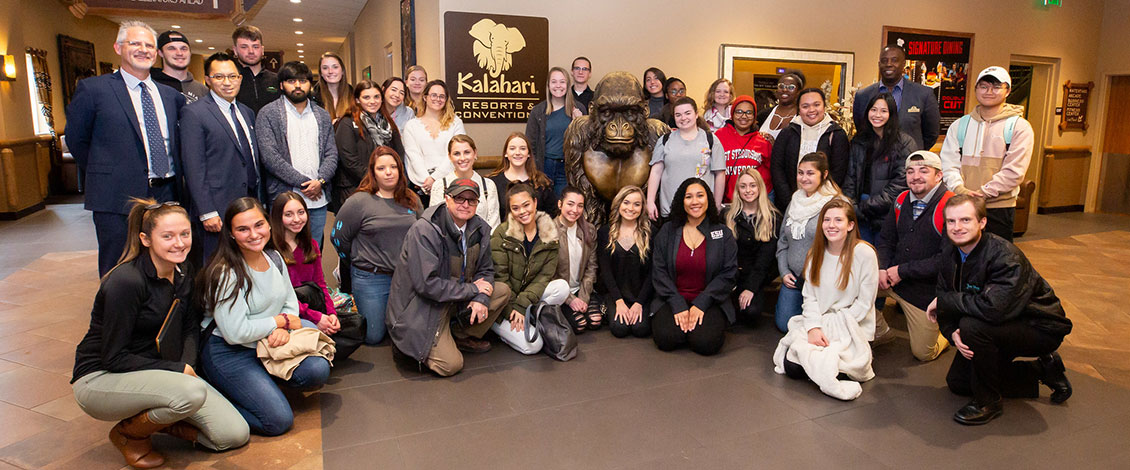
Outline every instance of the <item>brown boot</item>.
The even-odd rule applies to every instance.
[[[174,423],[161,431],[161,432],[195,444],[199,433],[199,429],[186,421],[182,420]]]
[[[169,425],[154,423],[147,417],[147,410],[139,414],[121,421],[110,430],[109,437],[110,441],[122,454],[127,464],[135,468],[153,468],[163,465],[165,461],[164,457],[153,449],[149,436]]]

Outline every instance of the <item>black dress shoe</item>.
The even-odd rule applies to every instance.
[[[1072,388],[1070,383],[1065,374],[1065,368],[1061,358],[1056,351],[1038,358],[1038,362],[1042,369],[1042,375],[1039,381],[1053,390],[1050,399],[1054,403],[1059,404],[1065,402],[1072,394]]]
[[[987,405],[980,405],[976,401],[972,401],[957,411],[953,417],[958,423],[965,425],[982,425],[987,423],[1000,416],[1003,412],[1003,402],[998,400],[997,402]]]

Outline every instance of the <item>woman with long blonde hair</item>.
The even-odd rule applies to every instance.
[[[553,183],[554,193],[559,195],[567,184],[564,160],[564,133],[573,119],[587,113],[587,108],[581,103],[574,100],[571,75],[562,67],[554,67],[549,70],[546,86],[546,100],[538,104],[530,111],[525,134],[532,139],[532,154],[539,169],[543,171]]]
[[[731,197],[732,202],[724,216],[724,221],[734,235],[737,242],[738,264],[737,286],[733,295],[738,312],[738,319],[752,326],[761,313],[764,300],[763,289],[777,277],[776,257],[777,235],[776,229],[780,216],[770,199],[760,172],[754,168],[749,168],[739,175]]]
[[[621,189],[612,201],[609,223],[598,230],[596,246],[598,262],[598,292],[602,295],[611,330],[615,337],[625,337],[629,335],[643,338],[650,335],[650,317],[645,310],[649,305],[653,292],[651,261],[651,228],[649,218],[644,215],[645,194],[639,186],[629,185]]]

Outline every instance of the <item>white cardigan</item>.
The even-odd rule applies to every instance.
[[[802,314],[789,319],[787,335],[781,339],[773,357],[776,373],[784,374],[783,361],[787,359],[802,366],[812,381],[816,383],[824,393],[842,400],[851,400],[858,397],[862,390],[859,382],[867,381],[875,377],[871,366],[872,354],[869,343],[874,338],[878,271],[877,256],[873,248],[865,243],[858,243],[854,249],[850,278],[846,289],[838,289],[841,268],[839,258],[826,252],[820,270],[821,286],[816,286],[806,281],[802,288],[803,299]],[[814,346],[808,342],[808,330],[820,327],[829,343],[827,347]],[[839,373],[847,374],[852,380],[837,380]]]
[[[453,167],[448,157],[447,145],[453,136],[466,133],[463,122],[457,116],[447,129],[440,131],[434,140],[422,122],[419,118],[411,118],[400,131],[405,151],[404,159],[409,180],[417,186],[422,186],[424,182],[429,176],[437,180],[453,171]],[[429,169],[434,171],[429,175]]]

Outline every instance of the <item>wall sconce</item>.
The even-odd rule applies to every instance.
[[[0,80],[7,81],[15,81],[17,72],[15,60],[13,55],[3,55],[3,67],[0,74]]]

